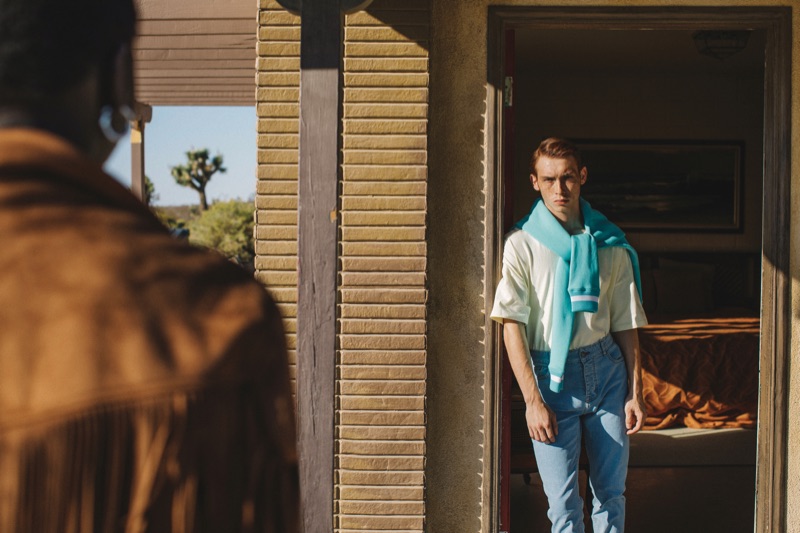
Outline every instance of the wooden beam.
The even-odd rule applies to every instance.
[[[135,106],[134,111],[136,118],[130,123],[131,127],[130,144],[131,142],[131,191],[139,200],[144,201],[145,181],[145,148],[144,144],[145,138],[145,124],[151,120],[152,116],[152,107],[141,103],[137,102]]]
[[[336,361],[336,307],[338,252],[338,189],[340,178],[342,75],[341,71],[343,17],[337,0],[303,0],[301,16],[300,134],[299,139],[298,273],[299,277],[297,323],[298,332],[297,361],[298,442],[302,513],[302,530],[306,533],[325,533],[333,531],[335,379]]]

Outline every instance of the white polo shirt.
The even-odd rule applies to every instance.
[[[555,272],[559,257],[549,249],[523,230],[514,230],[506,238],[504,250],[502,278],[497,288],[491,318],[502,323],[504,318],[520,322],[525,325],[530,350],[550,351],[549,341],[553,325],[552,313]],[[598,262],[600,281],[599,307],[596,313],[579,312],[575,315],[573,336],[570,345],[572,349],[593,344],[612,332],[638,328],[648,323],[637,291],[629,255],[625,248],[615,246],[598,249]]]

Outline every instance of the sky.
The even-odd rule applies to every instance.
[[[257,129],[256,111],[254,107],[169,107],[155,106],[153,110],[152,121],[145,126],[145,173],[154,184],[158,197],[154,205],[185,205],[198,203],[199,197],[193,189],[177,185],[169,172],[171,167],[186,162],[185,152],[192,149],[208,148],[212,155],[221,154],[227,172],[214,174],[206,189],[208,200],[248,199],[254,196],[256,187]],[[105,170],[125,185],[130,186],[131,165],[130,138],[128,134],[119,143],[105,165]]]

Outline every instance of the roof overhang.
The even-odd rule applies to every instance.
[[[228,105],[255,106],[256,47],[258,27],[258,3],[254,0],[195,0],[191,2],[183,0],[136,0],[139,18],[138,33],[133,46],[136,80],[136,99],[148,105],[185,105],[189,106]]]

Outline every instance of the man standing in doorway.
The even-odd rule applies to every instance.
[[[594,495],[592,518],[595,533],[624,531],[625,485],[629,452],[628,436],[640,431],[645,419],[637,328],[647,324],[642,307],[637,255],[620,230],[579,196],[588,175],[576,146],[564,139],[548,138],[532,154],[530,178],[534,189],[542,194],[529,213],[506,238],[502,274],[490,317],[504,324],[505,347],[526,404],[526,420],[548,503],[553,532],[583,532],[583,502],[579,493],[578,470],[582,434],[590,465],[590,484]]]

